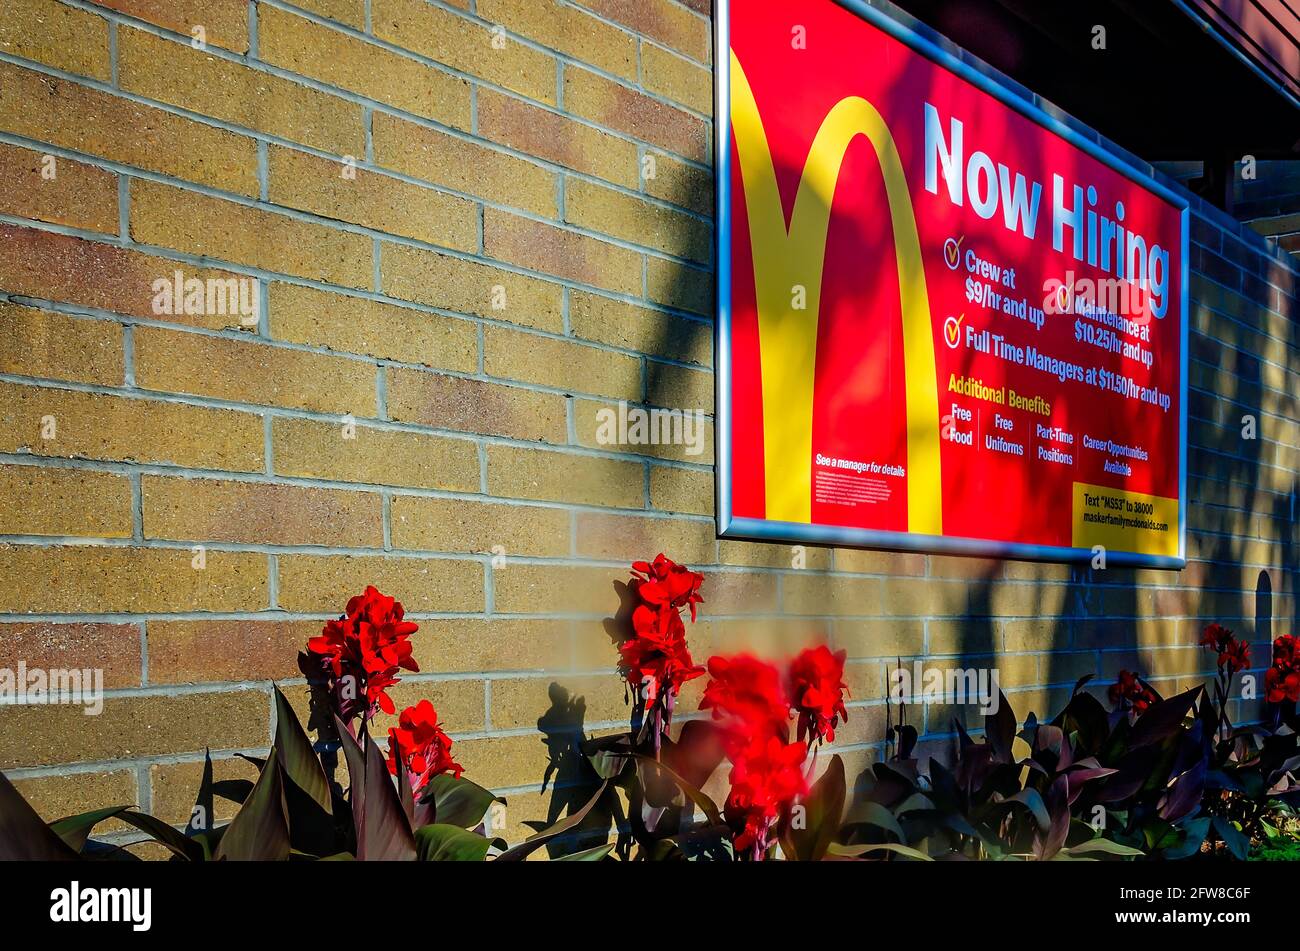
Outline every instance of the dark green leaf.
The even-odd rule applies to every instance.
[[[820,861],[840,830],[846,791],[844,767],[840,755],[833,755],[822,777],[815,783],[803,801],[802,823],[796,821],[797,814],[792,814],[782,837],[782,847],[788,859],[802,861]]]
[[[328,780],[310,741],[288,701],[277,687],[273,687],[276,715],[276,725],[274,747],[280,767],[286,779],[311,797],[325,813],[332,814],[332,798]]]
[[[152,840],[172,851],[176,856],[191,861],[201,861],[211,858],[211,853],[205,847],[201,837],[210,833],[199,833],[192,837],[188,837],[170,825],[148,814],[129,810],[120,814],[119,818],[149,835]]]
[[[435,808],[436,823],[452,825],[466,829],[474,829],[481,825],[494,803],[506,804],[505,799],[469,780],[446,773],[432,777],[427,785],[423,797],[425,801],[433,801]]]
[[[51,830],[76,852],[81,852],[94,826],[107,819],[117,815],[132,807],[124,805],[95,810],[57,820],[49,825]]]
[[[205,760],[199,788],[185,831],[186,836],[212,828],[215,824],[213,766],[209,749],[205,747]]]
[[[290,852],[290,837],[283,793],[283,783],[276,750],[272,749],[249,797],[227,827],[215,854],[216,860],[245,861],[282,861],[288,859]]]
[[[357,803],[353,802],[357,839],[357,858],[363,860],[395,860],[408,861],[416,859],[416,847],[412,830],[385,762],[377,744],[370,737],[363,737],[366,748],[362,751],[364,776],[364,794],[360,813],[356,813]]]
[[[863,801],[852,806],[845,826],[860,825],[871,825],[891,833],[901,842],[905,841],[906,837],[900,824],[893,814],[887,809],[877,803],[868,801]]]
[[[1138,849],[1125,846],[1104,837],[1097,837],[1063,850],[1073,856],[1085,855],[1099,853],[1128,857],[1144,857],[1145,853]]]
[[[1239,860],[1244,861],[1248,858],[1250,846],[1249,838],[1232,825],[1230,821],[1221,816],[1214,816],[1213,821],[1213,827],[1215,831],[1224,841],[1233,856]]]
[[[721,813],[713,800],[666,765],[642,754],[636,754],[639,766],[652,774],[658,774],[658,778],[666,777],[676,784],[688,798],[698,806],[712,825],[722,824]]]
[[[857,857],[874,852],[892,852],[913,859],[924,861],[934,861],[929,855],[914,848],[897,843],[884,843],[880,844],[847,846],[831,844],[828,854],[833,856],[850,857]]]
[[[457,826],[433,822],[416,831],[414,838],[419,861],[484,861],[489,850],[493,845],[504,849],[505,843],[498,839],[490,839]]]
[[[1185,718],[1203,687],[1198,686],[1173,697],[1153,704],[1139,717],[1134,725],[1130,745],[1134,749],[1160,742],[1180,731]]]
[[[46,824],[4,775],[0,772],[0,861],[28,860],[49,861],[76,860],[77,852],[71,848],[53,831]]]

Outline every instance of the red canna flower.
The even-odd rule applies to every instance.
[[[452,759],[451,750],[453,743],[439,724],[436,710],[428,699],[423,699],[417,705],[404,709],[399,716],[399,727],[389,729],[389,750],[388,767],[391,774],[398,775],[399,762],[410,772],[412,790],[418,793],[435,775],[450,772],[458,779],[464,769]]]
[[[756,736],[742,751],[733,755],[733,767],[729,775],[731,788],[724,806],[725,818],[734,831],[733,845],[737,855],[752,851],[753,858],[762,858],[770,848],[773,830],[796,798],[807,793],[808,787],[803,767],[807,749],[803,742],[787,743],[776,735]]]
[[[708,664],[710,680],[706,685],[700,708],[712,710],[713,718],[721,723],[723,746],[733,765],[728,777],[732,786],[725,805],[725,817],[735,833],[733,841],[737,854],[752,853],[751,857],[761,859],[768,851],[777,822],[787,812],[794,799],[808,791],[803,767],[808,747],[802,742],[789,743],[790,706],[778,668],[746,654],[733,657],[712,657]]]
[[[1211,623],[1204,630],[1199,643],[1202,647],[1214,650],[1218,656],[1217,665],[1221,670],[1226,669],[1229,676],[1249,667],[1249,645],[1237,639],[1232,631],[1216,623]]]
[[[653,703],[661,693],[677,694],[684,683],[704,674],[704,668],[694,664],[686,643],[685,626],[677,609],[657,610],[643,604],[635,609],[632,616],[634,636],[624,641],[619,647],[621,660],[620,671],[633,686],[646,686],[648,703]]]
[[[1112,704],[1119,704],[1123,710],[1131,709],[1139,715],[1160,698],[1155,691],[1146,684],[1137,673],[1121,669],[1117,682],[1108,689],[1108,696]]]
[[[1280,703],[1286,700],[1293,702],[1300,701],[1300,645],[1294,635],[1282,635],[1273,642],[1273,663],[1265,672],[1266,699],[1270,703]]]
[[[768,737],[776,737],[783,741],[788,741],[790,708],[779,669],[750,655],[738,655],[733,657],[711,657],[708,663],[709,680],[700,703],[700,709],[711,709],[713,719],[722,721],[724,742],[733,760],[755,742],[765,742]]]
[[[419,625],[404,620],[404,609],[401,603],[368,585],[363,594],[349,600],[344,614],[339,619],[327,622],[320,635],[308,641],[308,653],[316,656],[328,680],[340,717],[347,722],[357,715],[371,717],[376,708],[391,714],[396,708],[385,690],[399,681],[396,675],[399,669],[419,671],[413,658],[409,638]]]
[[[660,553],[652,562],[633,562],[632,569],[634,576],[629,585],[647,605],[678,610],[685,606],[689,606],[692,622],[696,620],[695,605],[704,601],[698,593],[703,581],[703,576],[680,565]]]
[[[833,743],[835,730],[841,719],[848,720],[844,697],[847,687],[843,680],[846,651],[833,653],[823,644],[815,648],[805,649],[791,663],[789,674],[789,694],[791,705],[798,716],[797,738],[802,741],[806,738],[809,745],[824,740]]]
[[[660,553],[652,563],[634,562],[629,588],[640,602],[632,611],[632,634],[620,644],[620,672],[634,688],[645,688],[646,706],[654,706],[661,697],[675,697],[684,683],[704,674],[704,668],[694,664],[686,642],[685,626],[680,611],[688,605],[694,622],[696,604],[702,601],[699,591],[704,577],[675,563]]]

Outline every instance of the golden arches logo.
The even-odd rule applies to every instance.
[[[855,136],[864,135],[875,149],[886,189],[898,270],[903,336],[907,438],[908,532],[942,535],[942,522],[938,396],[933,334],[923,262],[910,194],[895,142],[883,118],[871,103],[859,97],[845,97],[830,110],[815,136],[800,179],[788,229],[766,134],[753,93],[734,50],[730,58],[732,134],[736,143],[748,217],[758,313],[767,519],[800,523],[811,523],[812,440],[817,328],[830,208],[844,155]],[[793,289],[803,287],[805,308],[795,310]]]

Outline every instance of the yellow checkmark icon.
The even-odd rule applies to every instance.
[[[945,326],[948,338],[951,343],[955,343],[959,338],[960,326],[964,319],[964,312],[955,321],[950,317]]]

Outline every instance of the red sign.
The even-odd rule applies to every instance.
[[[731,120],[719,140],[720,518],[723,535],[1064,560],[1097,559],[1178,567],[1184,563],[1186,202],[1076,131],[870,8],[827,1],[735,0],[719,9],[719,111]]]

